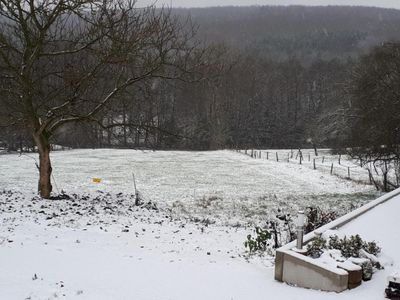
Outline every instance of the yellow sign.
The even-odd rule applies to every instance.
[[[93,183],[101,183],[102,179],[101,181],[101,178],[93,178]]]

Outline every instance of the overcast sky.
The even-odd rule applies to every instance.
[[[260,5],[348,5],[371,6],[400,9],[400,0],[139,0],[139,5],[147,5],[151,3],[157,2],[158,5],[166,5],[176,7],[198,7],[221,6],[225,6],[232,5],[237,6]]]

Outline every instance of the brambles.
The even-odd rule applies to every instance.
[[[261,229],[260,227],[256,227],[256,232],[257,236],[255,239],[250,235],[247,236],[247,240],[245,242],[245,247],[249,249],[250,252],[259,251],[266,251],[267,247],[261,242],[271,239],[271,248],[276,249],[287,243],[296,239],[296,233],[293,215],[279,208],[275,216],[266,222],[266,226]],[[325,212],[318,207],[307,207],[307,220],[305,226],[306,232],[311,231],[335,219],[337,214],[333,212]],[[317,249],[323,245],[321,243],[320,245],[316,245],[314,256],[318,256],[319,250]],[[268,238],[262,234],[267,233]]]
[[[275,249],[280,247],[284,244],[293,240],[296,238],[295,227],[293,219],[290,213],[286,213],[282,210],[278,208],[278,213],[273,220],[267,221],[267,225],[271,232],[274,238],[274,247]]]
[[[284,244],[288,242],[292,241],[296,239],[296,232],[295,227],[294,220],[297,216],[293,216],[289,213],[286,213],[280,209],[278,209],[279,214],[277,214],[275,220],[268,222],[268,227],[273,235],[275,241],[274,248],[278,248]],[[306,210],[306,222],[304,226],[305,232],[306,233],[310,232],[336,219],[338,215],[332,211],[325,211],[318,207],[308,207]]]
[[[321,209],[318,207],[308,207],[306,210],[306,217],[307,221],[305,227],[305,232],[307,233],[312,231],[336,219],[337,218],[337,214],[335,212],[331,211],[325,212]]]

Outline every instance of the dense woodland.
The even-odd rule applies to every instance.
[[[72,122],[61,128],[51,138],[52,143],[70,147],[115,147],[173,149],[214,149],[240,147],[296,148],[310,146],[338,148],[357,144],[350,129],[352,92],[348,89],[354,80],[354,70],[362,55],[367,55],[374,47],[386,42],[400,40],[400,11],[374,8],[343,7],[226,7],[224,8],[188,9],[173,10],[173,14],[185,20],[189,15],[197,28],[196,38],[206,46],[212,45],[218,52],[218,63],[214,56],[207,64],[206,75],[199,79],[193,74],[185,78],[149,77],[128,88],[118,96],[118,100],[97,114],[96,123],[91,120]],[[0,141],[12,150],[33,148],[34,142],[29,131],[23,126],[8,126],[5,121],[0,128]],[[111,78],[116,75],[110,71],[92,87],[91,93],[95,94],[112,82]],[[75,80],[66,76],[65,80]],[[3,102],[3,112],[7,109]]]

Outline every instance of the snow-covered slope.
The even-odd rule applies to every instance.
[[[137,187],[145,200],[155,202],[160,206],[169,206],[179,214],[183,213],[196,218],[212,217],[219,221],[227,221],[231,224],[254,220],[254,216],[261,219],[278,207],[294,211],[299,208],[315,205],[327,208],[333,207],[340,211],[346,211],[353,205],[358,205],[376,196],[372,186],[362,185],[346,180],[300,165],[263,160],[255,160],[246,155],[230,151],[199,152],[112,150],[103,149],[99,150],[77,150],[52,153],[54,172],[54,191],[87,192],[98,190],[116,192],[134,193],[132,173],[136,175]],[[1,155],[0,160],[0,188],[32,192],[37,188],[37,172],[34,155]],[[92,178],[101,178],[103,183],[97,184],[92,182]]]
[[[124,196],[99,194],[95,197],[77,201],[73,199],[44,201],[6,192],[1,194],[0,200],[1,214],[0,241],[0,299],[86,299],[90,300],[123,299],[155,300],[160,299],[184,300],[188,299],[203,300],[278,299],[289,300],[312,299],[361,299],[372,300],[383,299],[386,271],[377,271],[372,281],[363,283],[361,287],[339,294],[321,292],[293,287],[274,281],[273,257],[245,259],[243,242],[250,229],[211,225],[171,219],[165,212],[155,210],[153,206],[134,207],[134,201]],[[383,255],[396,253],[397,237],[392,244],[384,243]],[[379,211],[379,223],[384,222]],[[392,227],[394,234],[398,231]]]
[[[369,300],[368,283],[359,289],[339,295],[293,288],[273,280],[273,257],[246,259],[243,243],[253,227],[228,225],[266,222],[268,215],[280,208],[291,210],[311,204],[322,204],[337,209],[361,204],[374,193],[371,187],[357,184],[318,172],[302,166],[252,159],[247,156],[229,151],[205,152],[147,152],[127,150],[76,150],[53,153],[55,181],[58,189],[63,189],[71,196],[64,199],[46,201],[35,196],[37,173],[33,159],[26,156],[0,155],[0,299],[139,299],[169,299],[178,300],[197,299],[226,300],[236,299],[355,299],[360,295]],[[132,172],[136,175],[138,187],[146,203],[141,207],[134,206]],[[91,182],[94,177],[103,178],[101,185]]]

